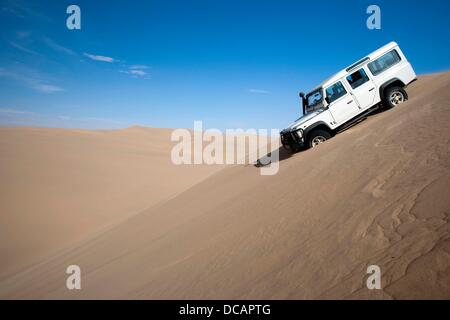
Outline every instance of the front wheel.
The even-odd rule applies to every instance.
[[[331,138],[331,134],[328,132],[324,130],[315,130],[309,134],[308,140],[308,144],[310,148],[313,148],[317,146],[322,143],[323,143]]]
[[[394,107],[403,103],[408,99],[407,94],[405,90],[403,88],[399,87],[391,87],[386,90],[384,96],[384,101],[383,101],[387,109],[393,108]]]

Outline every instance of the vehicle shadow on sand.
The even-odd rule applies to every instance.
[[[309,150],[306,148],[301,148],[294,152],[286,150],[283,146],[280,146],[278,150],[279,155],[278,159],[271,159],[272,153],[271,152],[264,156],[258,159],[254,166],[257,168],[265,167],[275,162],[280,162],[288,159],[292,157],[297,154],[300,154]],[[341,133],[350,129],[367,120],[367,119],[382,113],[387,110],[380,107],[375,110],[369,115],[358,120],[339,132]],[[272,161],[268,161],[268,157],[270,160]]]
[[[280,162],[286,160],[299,153],[306,151],[305,149],[302,149],[298,151],[294,152],[289,151],[284,148],[284,147],[280,146],[278,149],[278,155],[279,155],[277,159],[272,159],[272,152],[271,152],[264,156],[258,159],[255,165],[253,165],[257,168],[259,168],[264,167],[276,162]]]

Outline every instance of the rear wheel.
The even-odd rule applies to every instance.
[[[394,107],[403,103],[408,99],[407,94],[405,90],[403,88],[399,87],[392,87],[385,90],[384,95],[384,99],[383,101],[386,108],[389,109]]]
[[[309,134],[308,140],[308,144],[310,148],[313,148],[317,146],[322,143],[323,143],[331,138],[331,134],[328,132],[324,130],[315,130]]]

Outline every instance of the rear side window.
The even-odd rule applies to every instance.
[[[344,96],[348,93],[347,92],[341,82],[340,80],[339,82],[338,82],[331,86],[326,89],[326,96],[329,103],[331,103]]]
[[[391,67],[401,61],[401,59],[397,51],[396,50],[392,50],[379,58],[368,64],[368,66],[371,72],[374,76],[378,75]]]
[[[356,89],[357,88],[368,81],[369,81],[369,79],[364,69],[361,69],[353,73],[346,78],[352,89]]]

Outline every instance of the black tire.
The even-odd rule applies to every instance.
[[[308,136],[308,146],[309,148],[313,148],[319,144],[322,143],[331,138],[331,134],[327,131],[319,129],[311,132]]]
[[[395,87],[391,87],[387,88],[384,92],[383,103],[385,109],[390,109],[395,107],[405,102],[408,98],[408,96],[406,92],[402,87],[398,87],[394,86]]]

